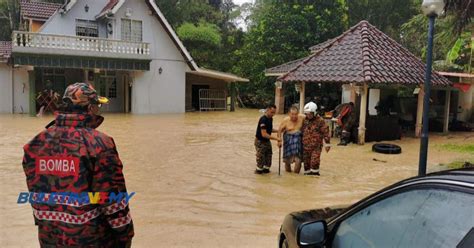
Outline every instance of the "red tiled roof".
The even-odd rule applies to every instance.
[[[296,67],[304,61],[309,58],[309,57],[310,56],[298,59],[279,65],[265,70],[265,74],[267,74],[267,76],[276,76],[273,74],[284,74],[288,72],[292,69]],[[313,46],[308,49],[313,53],[317,52],[322,49],[326,48],[336,38],[334,38]]]
[[[286,73],[297,66],[298,65],[306,59],[310,57],[305,57],[303,58],[302,58],[285,63],[271,68],[265,70],[265,73],[268,74],[282,74]]]
[[[312,53],[316,52],[322,49],[327,47],[329,45],[336,39],[338,38],[334,38],[313,46],[309,48]]]
[[[105,6],[101,11],[99,15],[97,16],[101,16],[109,11],[111,11],[116,5],[119,1],[120,0],[109,0],[107,4]]]
[[[277,79],[284,82],[332,82],[382,84],[394,84],[415,85],[424,83],[425,64],[419,59],[398,43],[366,21],[362,21],[338,37],[334,39],[294,68],[284,75]],[[449,80],[433,71],[432,78],[433,85],[447,86],[452,84]]]
[[[12,45],[11,41],[0,41],[0,60],[4,60],[8,59],[11,55],[12,49]]]
[[[20,3],[20,8],[21,14],[23,18],[48,19],[62,6],[62,5],[63,4],[42,2],[37,0],[22,0]]]

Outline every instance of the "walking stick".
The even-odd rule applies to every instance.
[[[278,174],[280,177],[281,163],[281,147],[279,147],[279,163]]]

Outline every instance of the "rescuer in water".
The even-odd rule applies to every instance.
[[[24,146],[23,166],[29,191],[38,193],[36,197],[48,197],[53,193],[69,192],[73,193],[96,192],[120,193],[126,191],[122,165],[113,139],[95,129],[103,122],[104,118],[98,114],[102,104],[108,103],[108,99],[104,97],[99,97],[93,87],[86,83],[76,83],[68,86],[63,97],[64,106],[61,112],[55,112],[55,121]],[[106,200],[96,204],[79,201],[68,202],[58,198],[54,204],[32,203],[33,212],[35,223],[38,227],[40,247],[130,247],[134,232],[133,223],[129,212],[128,201],[115,202]],[[61,197],[57,195],[52,197]]]
[[[304,107],[304,113],[306,116],[302,129],[303,156],[305,175],[320,175],[320,160],[322,148],[325,147],[326,152],[329,152],[331,146],[330,141],[329,129],[325,122],[317,113],[317,105],[312,102],[308,102]]]

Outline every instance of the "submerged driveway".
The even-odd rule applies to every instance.
[[[123,165],[128,190],[137,193],[130,201],[131,214],[135,225],[134,247],[272,247],[276,246],[279,227],[285,215],[292,211],[351,203],[390,184],[407,177],[417,175],[419,140],[410,138],[392,142],[401,146],[404,151],[399,155],[388,155],[372,153],[370,144],[360,146],[352,144],[346,147],[334,146],[330,153],[322,155],[321,176],[317,178],[285,173],[282,164],[282,175],[278,176],[278,151],[275,143],[272,171],[269,175],[255,175],[255,151],[253,145],[255,130],[260,113],[256,110],[243,110],[233,113],[224,112],[204,113],[189,113],[181,115],[140,115],[110,114],[105,116],[105,123],[98,129],[114,137]],[[30,206],[16,204],[19,192],[26,191],[26,183],[21,164],[23,146],[50,121],[52,117],[35,118],[18,115],[0,115],[0,198],[3,202],[0,206],[0,246],[5,247],[38,247],[37,234]],[[474,154],[439,150],[439,143],[460,144],[474,141],[474,134],[460,133],[446,136],[434,135],[430,138],[429,171],[441,170],[438,164],[461,160],[474,159]],[[283,116],[276,116],[273,125],[277,127]]]

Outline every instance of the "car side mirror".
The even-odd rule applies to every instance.
[[[308,222],[304,223],[299,226],[297,232],[297,242],[298,246],[303,247],[309,247],[307,246],[316,247],[322,247],[326,239],[326,235],[327,225],[325,221],[321,220],[322,221],[318,221]]]

